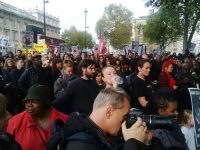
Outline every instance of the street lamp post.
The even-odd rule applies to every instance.
[[[87,14],[88,12],[86,8],[85,7],[85,12],[84,10],[85,16],[85,51],[87,47],[87,40],[86,31],[87,27],[86,20]]]
[[[44,26],[44,37],[46,43],[46,21],[45,8],[45,4],[49,2],[48,0],[43,0],[43,11],[45,12],[43,12]]]

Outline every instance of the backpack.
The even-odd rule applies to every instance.
[[[51,129],[50,127],[51,132],[51,136],[46,146],[46,150],[65,150],[66,147],[69,141],[74,140],[76,140],[87,141],[92,139],[92,136],[83,131],[77,132],[71,135],[68,135],[69,132],[68,131],[67,124],[64,124],[64,122],[62,120],[58,119],[51,124]]]

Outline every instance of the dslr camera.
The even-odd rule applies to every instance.
[[[176,117],[174,116],[167,116],[165,117],[157,115],[148,114],[144,114],[140,109],[132,108],[131,108],[127,118],[126,120],[126,124],[127,128],[129,128],[136,122],[138,117],[142,118],[143,120],[146,124],[148,129],[165,129],[172,128],[174,124],[173,119]]]

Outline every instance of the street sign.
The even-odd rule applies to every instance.
[[[196,136],[195,135],[196,140],[196,144],[198,148],[200,145],[200,89],[196,88],[189,88],[190,95],[192,104],[192,112],[194,120],[194,124]]]
[[[22,36],[22,40],[23,48],[32,48],[33,46],[33,42],[34,44],[33,39],[33,32],[29,31],[24,31]]]

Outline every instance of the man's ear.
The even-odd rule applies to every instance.
[[[114,110],[112,106],[108,106],[106,110],[106,118],[109,119],[112,115]]]

